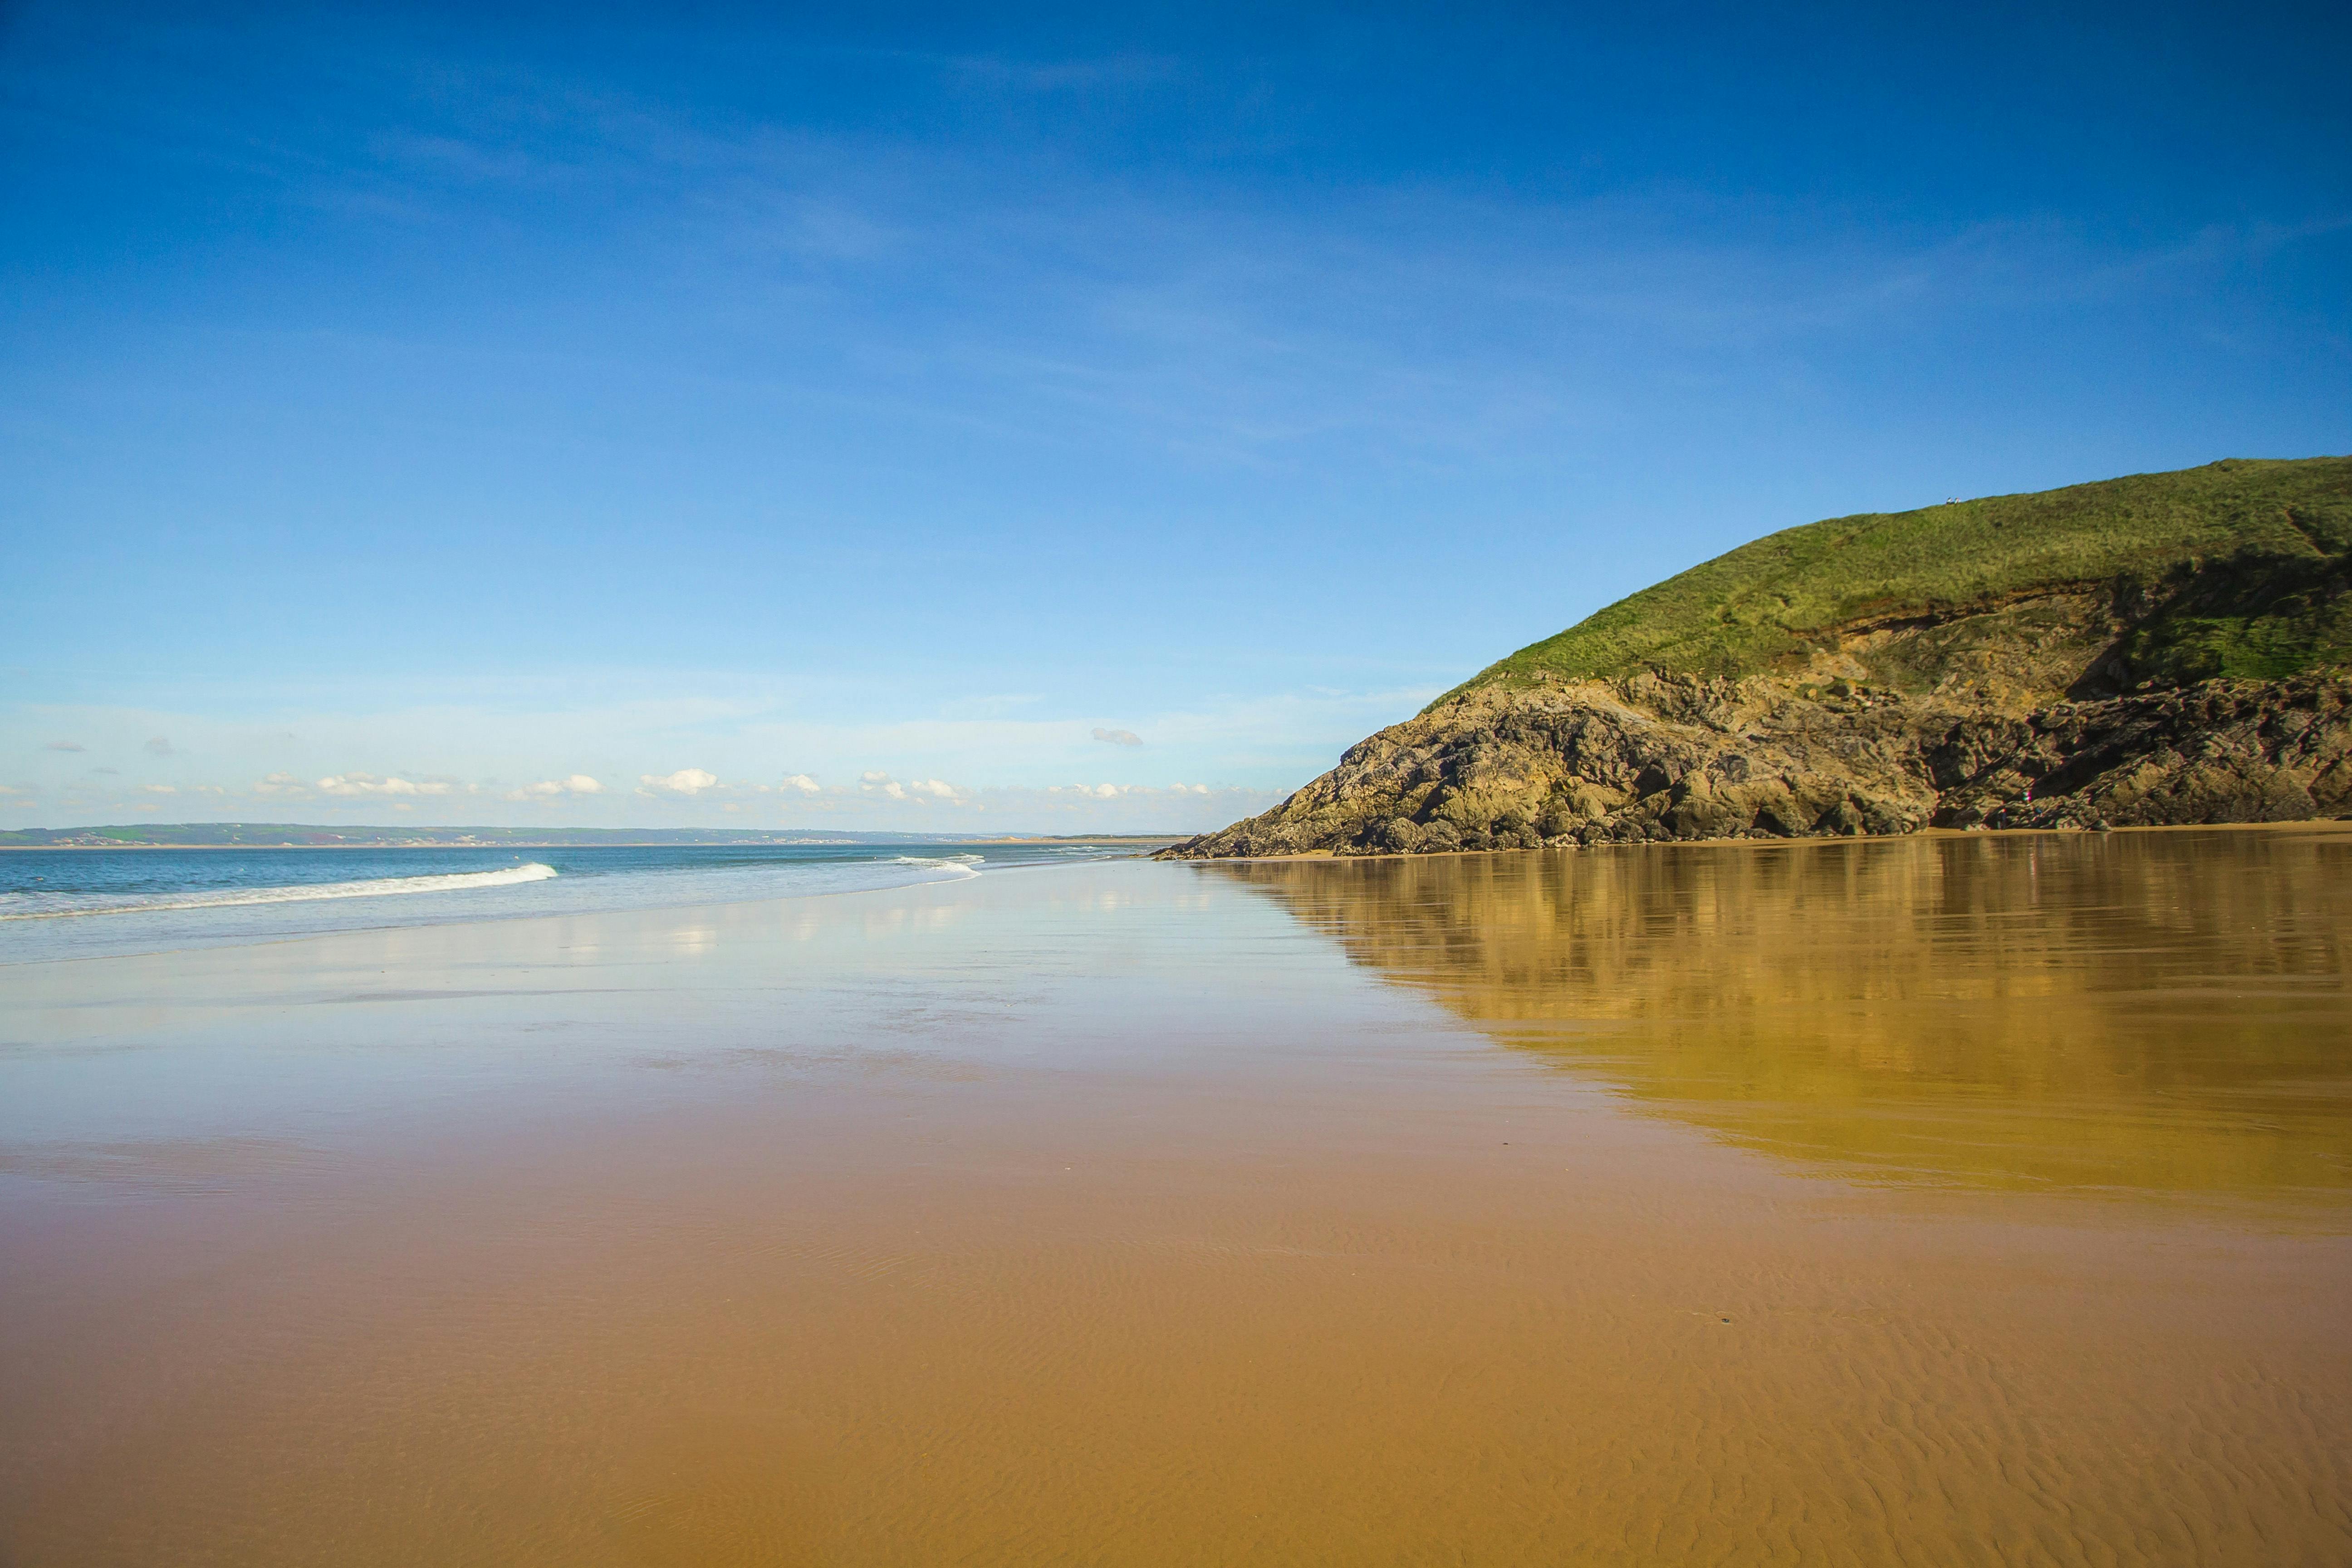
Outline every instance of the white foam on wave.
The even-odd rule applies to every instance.
[[[897,856],[891,863],[933,868],[959,878],[977,877],[981,874],[976,868],[984,862],[984,857],[971,854],[958,854],[941,857]]]
[[[560,875],[551,866],[535,862],[489,871],[444,874],[256,889],[217,889],[158,897],[131,896],[98,898],[26,911],[0,913],[0,921],[272,904],[331,900],[472,890],[542,881]]]

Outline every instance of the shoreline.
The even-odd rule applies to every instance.
[[[1103,859],[1014,863],[968,875],[927,877],[868,887],[829,888],[687,903],[619,903],[582,910],[535,910],[482,913],[461,912],[435,919],[387,920],[380,922],[290,931],[203,934],[176,945],[12,958],[0,944],[0,973],[46,964],[98,962],[236,948],[257,948],[373,933],[469,927],[520,927],[537,921],[562,921],[620,917],[674,916],[796,903],[809,900],[908,893],[922,889],[966,887],[1006,874],[1031,871],[1073,871],[1115,863],[1150,863],[1148,855]],[[167,906],[159,910],[130,910],[16,917],[21,920],[79,920],[177,913]],[[278,906],[233,905],[227,908],[296,907],[343,900],[289,900]]]
[[[748,840],[680,844],[658,839],[583,843],[540,841],[421,843],[410,842],[308,844],[165,844],[128,842],[110,844],[0,845],[0,853],[101,852],[119,850],[231,851],[272,850],[483,850],[665,848],[728,849],[756,848],[893,848],[914,847],[950,848],[976,845],[1051,845],[1165,846],[1185,841],[1182,837],[1105,835],[1068,837],[1002,837],[950,840],[918,839],[877,842],[842,839],[786,842]]]
[[[1927,827],[1910,834],[1649,840],[1592,845],[1546,845],[1536,848],[1459,849],[1434,852],[1380,851],[1341,856],[1328,849],[1301,851],[1286,855],[1186,857],[1164,863],[1234,864],[1317,861],[1433,860],[1471,857],[1666,848],[1773,848],[1821,844],[1898,843],[1927,839],[1983,839],[2018,837],[2097,837],[2126,834],[2201,832],[2271,832],[2297,829],[2352,832],[2352,817],[2315,817],[2274,822],[2134,825],[2100,830],[2076,827],[1961,828]]]

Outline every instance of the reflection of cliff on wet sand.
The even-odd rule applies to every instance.
[[[2333,1199],[2352,1189],[2352,834],[2315,830],[1993,837],[1335,861],[1222,863],[1217,869],[1274,896],[1361,963],[1434,996],[1492,1035],[1607,1077],[1637,1100],[1747,1145],[1888,1178]]]

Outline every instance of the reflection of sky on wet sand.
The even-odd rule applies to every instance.
[[[1381,867],[1095,866],[853,897],[413,930],[0,970],[0,1562],[1012,1564],[1107,1562],[2340,1563],[2352,1549],[2352,1356],[2339,1330],[2352,1265],[2335,1186],[2296,1174],[2323,1126],[2240,1108],[2341,1080],[2231,1016],[2326,1021],[2340,1005],[2330,900],[2276,838],[2263,946],[2239,905],[2161,854],[2099,895],[2149,907],[2168,876],[2194,893],[2173,927],[2143,922],[2128,963],[2057,865],[1996,846],[1985,877],[1840,845],[1781,861],[1575,857],[1576,891],[1534,855]],[[2048,1150],[2062,1114],[2088,1128],[2086,1165],[2181,1173],[2263,1205],[2088,1202]],[[1924,963],[1816,964],[1798,927],[1842,951],[2000,945],[2015,996]],[[2122,1089],[2095,1073],[2168,1039],[2172,1055]],[[2017,1020],[2006,1058],[1971,1044],[1987,1016]],[[1921,1134],[1921,1105],[1957,1128],[1964,1159]],[[2170,998],[2098,1024],[2105,996]],[[1817,1179],[1896,1168],[1939,1184]],[[2231,1164],[2231,1128],[2267,1152]]]
[[[1618,1087],[1640,1104],[1820,1169],[1888,1180],[2213,1194],[2340,1207],[2352,1173],[2352,832],[2290,831],[1942,837],[1898,841],[1221,866],[1215,872],[1266,893],[1370,970],[1433,997],[1496,1037]]]

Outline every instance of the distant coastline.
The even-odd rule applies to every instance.
[[[733,847],[738,847],[931,844],[1099,843],[1160,846],[1181,841],[1182,834],[964,834],[857,832],[842,830],[581,829],[556,831],[476,826],[437,828],[360,826],[338,828],[320,825],[225,823],[221,824],[108,825],[77,828],[21,829],[0,832],[0,850],[348,848],[377,850],[391,849]]]

